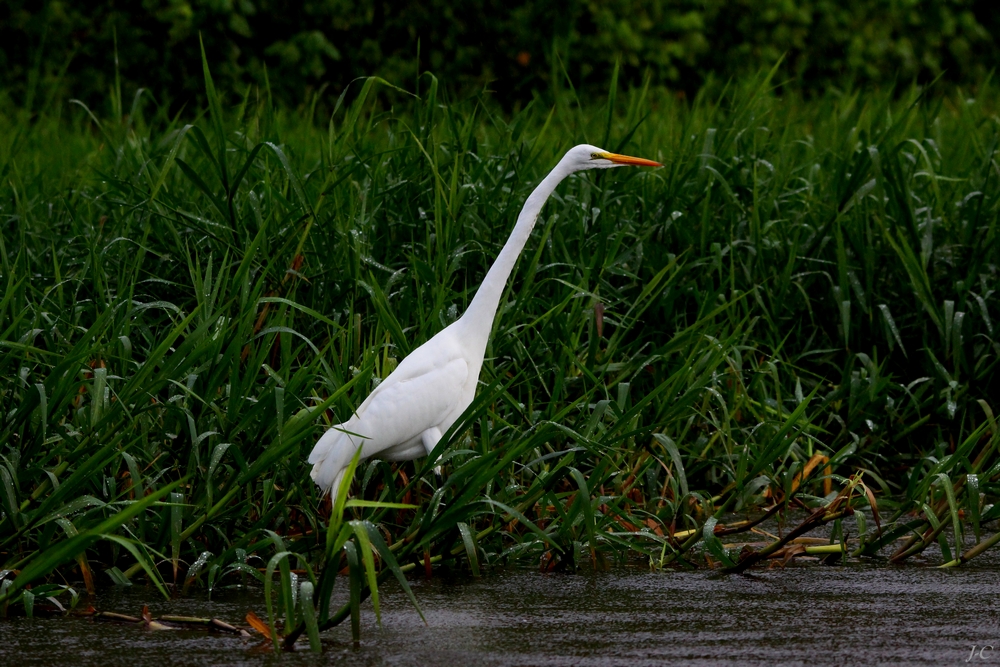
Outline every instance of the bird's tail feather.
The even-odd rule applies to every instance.
[[[310,476],[324,493],[330,493],[334,501],[345,472],[360,443],[355,443],[352,437],[335,426],[329,429],[317,442],[309,456],[308,462],[313,464]]]

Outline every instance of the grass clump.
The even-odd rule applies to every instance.
[[[128,107],[115,95],[109,117],[72,104],[58,116],[0,116],[0,347],[0,554],[4,568],[2,605],[63,591],[64,580],[121,584],[142,575],[157,586],[213,588],[251,579],[277,584],[282,596],[263,624],[276,642],[279,616],[288,642],[351,617],[383,577],[438,563],[529,564],[553,568],[641,559],[656,567],[717,562],[734,569],[773,553],[794,556],[782,542],[751,556],[732,553],[720,537],[753,524],[719,524],[733,511],[749,517],[808,507],[808,528],[831,522],[847,556],[909,558],[935,545],[942,563],[959,564],[995,544],[998,488],[997,372],[997,97],[985,85],[978,98],[843,94],[810,101],[778,93],[763,79],[688,103],[643,88],[611,95],[603,107],[566,99],[503,118],[482,100],[446,101],[430,76],[414,96],[371,78],[357,84],[326,124],[248,96],[224,105],[205,70],[209,108],[189,123],[164,115],[144,92]],[[438,487],[427,463],[360,462],[350,488],[330,506],[312,486],[304,459],[323,428],[343,420],[404,355],[462,313],[509,230],[527,193],[568,147],[583,141],[665,162],[664,170],[573,176],[548,203],[501,306],[476,401],[438,447],[446,478]],[[329,609],[337,571],[351,573],[348,603]],[[300,605],[299,589],[313,596],[316,608]]]

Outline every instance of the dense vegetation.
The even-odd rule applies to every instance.
[[[140,93],[130,100],[113,92],[107,116],[76,104],[42,115],[16,111],[0,116],[0,555],[2,604],[59,594],[65,581],[87,588],[137,579],[208,588],[280,572],[282,596],[272,615],[312,629],[314,584],[319,628],[347,617],[380,577],[442,562],[473,569],[507,563],[556,568],[640,559],[653,567],[748,566],[764,555],[803,553],[778,542],[760,552],[729,553],[719,536],[750,527],[731,518],[808,507],[807,528],[832,523],[834,544],[809,550],[853,557],[929,555],[933,562],[960,564],[999,540],[986,526],[1000,516],[1000,436],[994,415],[998,386],[998,97],[986,87],[978,97],[834,94],[807,102],[761,78],[690,102],[643,88],[607,92],[600,105],[562,95],[551,108],[536,102],[507,118],[481,99],[448,102],[429,75],[411,95],[369,78],[322,124],[306,112],[283,112],[255,93],[225,105],[207,79],[208,109],[188,125]],[[439,487],[426,463],[361,462],[349,493],[330,507],[310,481],[305,456],[325,426],[342,421],[399,359],[462,312],[510,229],[526,195],[569,146],[583,141],[665,162],[665,168],[576,175],[561,186],[543,213],[500,309],[477,400],[438,448],[446,475]],[[351,598],[338,613],[328,609],[336,572],[347,565]],[[302,580],[299,611],[290,592]]]
[[[1000,53],[1000,20],[993,4],[985,0],[858,0],[848,3],[825,0],[596,0],[563,2],[515,0],[402,0],[310,0],[292,3],[261,0],[147,0],[141,3],[103,2],[72,3],[55,0],[7,0],[0,9],[0,85],[27,106],[44,104],[39,89],[92,104],[105,99],[119,67],[129,96],[136,86],[148,87],[175,109],[204,103],[198,35],[203,38],[220,89],[244,91],[248,85],[268,86],[281,102],[298,107],[325,85],[339,92],[358,76],[378,75],[394,82],[412,82],[421,71],[430,70],[455,89],[475,94],[488,87],[507,109],[565,86],[564,72],[588,96],[603,96],[614,64],[620,61],[631,84],[639,84],[648,73],[654,83],[692,94],[708,80],[723,81],[769,68],[784,55],[778,80],[794,79],[802,89],[816,93],[833,86],[890,85],[896,82],[926,81],[943,74],[949,82],[974,87],[994,68]]]

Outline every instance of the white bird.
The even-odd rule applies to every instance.
[[[346,469],[360,446],[362,459],[375,456],[387,461],[412,460],[430,453],[442,436],[473,401],[486,348],[499,302],[510,274],[534,226],[541,209],[558,184],[571,174],[580,171],[630,165],[658,167],[663,165],[654,161],[611,153],[591,145],[579,145],[570,149],[560,161],[527,198],[512,232],[463,316],[445,328],[402,360],[398,367],[374,389],[348,420],[327,430],[314,446],[307,462],[314,464],[310,475],[324,493],[329,491],[335,498]]]

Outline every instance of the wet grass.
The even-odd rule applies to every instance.
[[[167,118],[147,92],[128,101],[113,93],[107,115],[75,105],[0,114],[0,561],[0,605],[31,610],[34,601],[143,579],[167,594],[259,581],[276,596],[262,624],[277,644],[348,620],[358,629],[360,605],[385,577],[446,565],[479,571],[499,563],[574,569],[639,559],[654,568],[719,566],[738,571],[770,557],[889,558],[899,562],[940,550],[939,564],[959,565],[998,542],[1000,460],[997,424],[998,231],[997,96],[985,84],[978,96],[845,93],[807,102],[771,88],[766,77],[688,102],[640,88],[581,103],[569,92],[552,108],[538,102],[507,118],[481,100],[450,101],[427,75],[413,95],[373,79],[357,82],[326,122],[305,111],[276,110],[258,93],[221,99],[207,78],[209,109]],[[562,185],[547,206],[512,279],[495,325],[477,399],[437,448],[446,474],[439,487],[426,461],[396,465],[366,460],[335,503],[318,496],[305,457],[323,429],[344,419],[404,355],[461,314],[503,242],[526,195],[568,147],[583,141],[665,162],[665,169],[577,175]],[[834,526],[825,549],[786,537],[739,551],[723,538],[753,529],[752,518],[808,508],[796,538],[823,524]],[[328,603],[340,570],[347,571],[350,602],[337,611]]]

